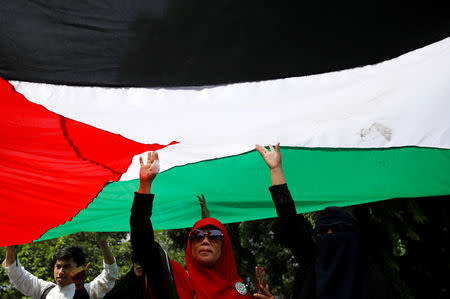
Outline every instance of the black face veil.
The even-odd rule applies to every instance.
[[[318,232],[316,246],[316,298],[324,299],[325,298],[367,298],[367,256],[359,234],[359,231],[356,219],[349,213],[345,209],[337,207],[327,207],[318,217],[316,221],[316,228]],[[332,233],[328,233],[331,228]]]

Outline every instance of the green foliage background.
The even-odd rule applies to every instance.
[[[375,281],[377,286],[385,291],[385,298],[449,298],[448,279],[450,275],[450,196],[433,198],[411,199],[397,199],[351,207],[347,209],[354,214],[359,221],[368,250],[371,279]],[[285,247],[280,239],[276,218],[263,220],[226,224],[227,229],[232,240],[236,263],[239,273],[249,286],[250,291],[254,291],[254,267],[257,265],[266,267],[266,279],[273,294],[280,298],[290,298],[294,275],[298,265],[289,249]],[[79,233],[46,241],[17,246],[18,258],[26,270],[43,279],[53,281],[53,254],[62,247],[76,244],[84,249],[91,265],[87,280],[91,280],[102,271],[102,254],[96,245],[94,233]],[[184,253],[188,229],[155,232],[156,237],[172,258],[184,266]],[[131,266],[131,245],[129,241],[128,233],[111,233],[108,240],[119,266],[119,279],[127,273]],[[2,266],[0,273],[0,298],[26,298],[12,288]],[[313,226],[316,213],[307,213],[306,216]],[[4,257],[5,253],[4,248],[0,248],[0,256]]]

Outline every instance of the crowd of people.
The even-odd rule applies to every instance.
[[[15,256],[14,247],[10,246],[6,247],[6,256],[3,265],[12,285],[20,292],[35,299],[72,298],[150,298],[194,298],[198,299],[211,298],[274,298],[266,284],[259,284],[257,293],[251,294],[237,271],[231,241],[225,226],[218,219],[210,218],[203,195],[198,197],[202,210],[201,219],[196,222],[188,233],[184,267],[170,258],[165,250],[155,240],[151,219],[154,196],[151,192],[152,184],[159,172],[159,160],[157,152],[149,152],[146,163],[140,157],[140,188],[135,192],[131,212],[130,221],[133,267],[117,284],[118,268],[114,257],[106,241],[107,235],[98,233],[96,241],[103,254],[104,270],[92,281],[85,284],[86,274],[89,267],[86,263],[86,256],[78,246],[65,247],[54,255],[54,275],[55,283],[42,280],[25,270]],[[270,191],[278,217],[278,223],[285,240],[299,264],[299,269],[296,274],[292,298],[336,298],[361,299],[368,298],[367,258],[356,219],[342,207],[328,207],[322,211],[317,218],[314,233],[302,214],[298,214],[284,177],[279,142],[274,148],[255,145],[257,150],[269,168],[271,179]]]

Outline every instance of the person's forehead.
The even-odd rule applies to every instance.
[[[75,264],[75,263],[72,258],[70,259],[60,260],[56,260],[55,264],[62,265],[71,265]]]
[[[200,228],[200,229],[205,231],[214,230],[220,230],[220,229],[212,225],[207,225]]]

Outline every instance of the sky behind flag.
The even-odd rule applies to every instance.
[[[438,6],[407,6],[400,9],[382,3],[350,6],[327,1],[314,4],[302,4],[297,1],[253,5],[249,2],[225,1],[214,5],[205,1],[184,2],[174,1],[96,1],[79,1],[68,6],[64,1],[19,1],[1,5],[0,76],[9,81],[25,98],[58,114],[141,143],[175,144],[160,151],[162,171],[155,183],[156,200],[153,221],[157,229],[191,226],[200,214],[195,195],[202,193],[206,195],[212,215],[225,223],[276,216],[267,189],[269,181],[265,166],[253,149],[255,143],[266,144],[281,141],[288,182],[299,210],[303,212],[316,210],[331,204],[348,205],[392,198],[450,195],[450,132],[448,119],[450,87],[450,20]],[[88,206],[41,236],[45,239],[80,231],[127,231],[132,194],[137,188],[137,157],[119,182],[108,184]]]

